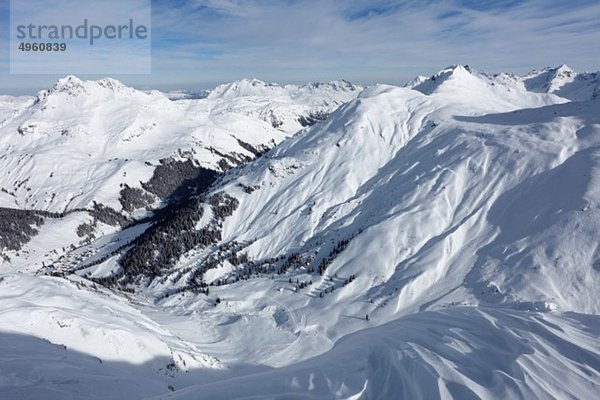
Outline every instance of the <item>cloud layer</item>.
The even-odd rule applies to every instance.
[[[470,64],[480,70],[523,72],[532,68],[567,63],[579,70],[597,70],[600,51],[600,2],[589,0],[570,2],[554,0],[506,1],[446,0],[435,1],[349,0],[286,0],[278,1],[256,0],[154,0],[153,5],[153,74],[148,77],[125,77],[125,81],[150,85],[166,84],[183,86],[195,83],[199,86],[246,77],[255,77],[275,81],[300,81],[344,78],[365,83],[380,82],[399,83],[417,74],[429,74],[449,64]],[[0,85],[8,78],[3,67]]]

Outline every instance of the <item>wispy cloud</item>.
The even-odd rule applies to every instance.
[[[568,63],[580,70],[597,70],[600,51],[600,4],[595,0],[568,2],[553,0],[420,0],[395,1],[391,0],[286,0],[280,1],[258,0],[154,0],[153,5],[153,74],[150,79],[126,77],[130,82],[157,83],[213,83],[251,76],[277,81],[303,81],[343,77],[367,83],[374,82],[400,83],[418,73],[429,74],[449,64],[470,64],[481,70],[522,72],[535,67]]]

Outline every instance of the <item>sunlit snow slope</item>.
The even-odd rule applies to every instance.
[[[562,99],[523,92],[513,96],[483,96],[478,85],[471,93],[468,86],[475,77],[460,67],[428,96],[414,90],[385,86],[365,90],[358,99],[342,107],[324,124],[291,139],[256,162],[229,175],[214,191],[225,191],[241,202],[231,217],[224,219],[222,243],[241,242],[248,257],[256,262],[294,252],[314,256],[308,267],[316,267],[339,241],[351,241],[332,261],[324,275],[357,276],[356,281],[334,293],[331,308],[320,298],[307,300],[307,309],[319,305],[319,322],[336,330],[340,302],[347,308],[378,313],[385,319],[431,306],[461,302],[510,305],[521,308],[553,308],[598,313],[600,305],[594,293],[600,282],[597,268],[596,237],[599,225],[597,186],[600,102],[566,102]],[[308,292],[317,292],[326,281],[317,275]],[[530,109],[518,109],[512,103],[536,105]],[[460,96],[465,104],[472,98],[468,108],[454,99]],[[247,194],[243,187],[258,188]]]
[[[597,293],[600,282],[596,236],[600,227],[598,170],[600,135],[600,103],[594,100],[571,102],[558,96],[493,85],[465,68],[456,67],[443,71],[425,92],[381,85],[363,91],[358,99],[342,107],[325,123],[287,141],[256,162],[230,174],[214,191],[224,191],[239,200],[239,206],[223,224],[222,245],[237,243],[250,262],[235,263],[228,259],[204,274],[206,281],[219,284],[210,293],[227,301],[228,307],[206,305],[186,295],[163,303],[174,310],[198,307],[207,313],[206,324],[217,316],[229,315],[228,332],[251,330],[259,324],[243,319],[261,310],[263,319],[272,316],[274,327],[291,331],[295,335],[288,345],[254,357],[260,362],[277,367],[325,351],[342,335],[422,311],[475,305],[502,309],[499,325],[508,324],[516,310],[534,312],[573,311],[596,315],[600,310]],[[152,293],[181,285],[189,277],[223,255],[222,248],[210,247],[182,261],[166,284],[156,280]],[[483,397],[508,396],[530,397],[531,384],[524,376],[542,372],[521,370],[517,387],[480,391],[477,385],[488,385],[478,380],[467,388]],[[594,367],[580,385],[593,385],[574,396],[589,397],[598,389],[597,345],[588,337]],[[367,398],[390,398],[385,386],[369,387]],[[278,395],[295,386],[293,374],[264,379],[285,380]],[[462,393],[443,388],[454,380],[443,376],[439,396]],[[278,261],[283,255],[293,267],[286,274],[273,276],[285,262]],[[323,398],[349,396],[351,392],[331,388]],[[489,332],[489,342],[502,342],[503,332]],[[394,367],[389,381],[403,377],[403,370]],[[421,368],[437,368],[437,355]],[[598,318],[591,318],[593,335],[598,335]],[[324,355],[323,369],[336,369]],[[540,356],[539,363],[552,363],[554,357]],[[492,347],[484,355],[495,366]],[[352,366],[369,370],[362,359]],[[557,373],[545,370],[543,381]],[[327,268],[322,275],[317,272],[324,261]],[[577,369],[578,359],[568,366]],[[305,288],[295,282],[309,282]]]

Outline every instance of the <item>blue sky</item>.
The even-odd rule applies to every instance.
[[[167,89],[173,88],[198,89],[245,77],[285,83],[343,78],[360,83],[401,83],[419,74],[428,75],[450,64],[468,64],[477,69],[492,72],[506,71],[520,73],[536,68],[567,63],[577,70],[600,70],[600,2],[596,0],[496,0],[369,0],[170,0],[152,0],[152,75],[114,75],[120,80],[135,87]],[[9,0],[0,0],[0,93],[31,93],[51,85],[58,75],[10,75],[8,54],[9,22]]]

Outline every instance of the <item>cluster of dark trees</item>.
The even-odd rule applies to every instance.
[[[334,261],[338,254],[339,254],[346,248],[350,241],[350,239],[344,239],[336,244],[336,245],[331,251],[328,256],[324,257],[321,261],[318,267],[320,275],[323,275],[330,264]]]
[[[142,187],[149,192],[156,195],[161,199],[171,201],[175,199],[196,195],[202,193],[213,184],[219,174],[215,171],[198,166],[190,159],[183,161],[168,159],[161,159],[160,164],[155,169],[152,177],[148,182],[142,183]]]
[[[246,253],[239,254],[240,244],[236,242],[230,242],[219,247],[219,252],[228,252],[227,256],[222,255],[208,261],[209,268],[204,268],[205,271],[211,268],[215,268],[219,266],[223,260],[227,260],[232,264],[242,268],[233,272],[228,277],[217,280],[210,284],[219,286],[266,275],[282,275],[294,270],[305,268],[308,274],[312,274],[316,272],[316,268],[311,265],[315,257],[311,254],[307,255],[299,252],[295,252],[291,253],[287,256],[281,256],[260,261],[254,261],[249,259]],[[318,271],[322,275],[338,254],[342,252],[348,245],[352,238],[339,241],[328,255],[322,259],[318,267]],[[299,282],[297,278],[296,283],[296,289],[300,290],[312,284],[312,280]],[[343,286],[355,280],[355,275],[352,275],[344,280]],[[292,278],[289,278],[289,282],[293,283]],[[333,286],[330,290],[334,290]]]
[[[103,223],[113,226],[119,226],[123,228],[130,226],[133,222],[125,216],[119,212],[108,206],[98,203],[94,202],[93,205],[92,210],[89,211],[90,215],[94,217],[94,219]]]
[[[334,282],[334,277],[330,276],[329,281],[333,284],[320,292],[319,297],[323,298],[325,294],[330,293],[331,293],[336,290],[336,285]],[[356,275],[352,274],[347,278],[344,279],[342,286],[345,286],[352,282],[356,279]],[[335,275],[335,279],[337,280],[339,279],[336,273]]]
[[[347,278],[344,280],[344,284],[343,285],[345,286],[350,283],[354,281],[356,277],[356,276],[357,275],[353,274],[351,275]]]
[[[94,224],[88,223],[81,223],[76,229],[76,234],[81,238],[85,237],[92,238],[93,238]]]
[[[103,286],[108,287],[115,287],[124,275],[122,271],[119,273],[106,277],[92,278],[88,278],[92,281]]]
[[[161,296],[157,297],[157,301],[163,300],[180,293],[186,292],[190,292],[196,294],[203,294],[207,296],[210,294],[209,288],[207,286],[197,287],[185,286],[170,290]]]
[[[233,265],[248,264],[250,262],[249,258],[246,253],[241,253],[233,252],[227,257],[227,261],[231,263]]]
[[[140,276],[146,277],[151,280],[162,275],[166,271],[170,270],[185,253],[197,247],[204,247],[218,243],[221,239],[221,226],[223,219],[231,215],[237,207],[239,203],[237,199],[223,192],[218,192],[209,199],[213,214],[213,222],[208,226],[198,229],[196,225],[203,215],[203,202],[201,198],[197,197],[187,199],[182,205],[172,210],[169,215],[158,221],[139,237],[134,240],[132,248],[123,255],[119,261],[125,271],[127,281],[133,280]],[[205,271],[218,265],[205,264],[201,266],[196,270],[193,281],[188,282],[188,287],[194,290],[198,287],[206,287],[202,279]]]
[[[208,294],[208,285],[204,280],[204,273],[210,269],[215,268],[219,265],[219,260],[213,259],[209,259],[208,262],[203,263],[199,266],[192,270],[187,280],[187,284],[185,288],[189,290],[193,290],[206,289],[206,294]]]
[[[307,268],[309,273],[311,273],[310,266],[313,259],[312,256],[303,256],[302,254],[295,252],[297,253],[292,253],[288,256],[283,264],[279,270],[279,273],[285,273],[291,269],[298,269],[303,267]]]
[[[281,121],[271,110],[270,117],[270,122],[272,127],[276,129],[282,126],[283,125],[283,121]]]
[[[326,288],[322,291],[320,293],[319,297],[323,298],[325,294],[330,293],[332,293],[336,288],[335,284],[332,285],[327,288]]]
[[[235,198],[222,191],[216,193],[210,198],[209,203],[213,212],[214,219],[217,220],[214,222],[221,222],[227,217],[231,216],[236,209],[239,205],[239,201]]]
[[[236,266],[244,264],[244,269],[235,273],[232,277],[219,279],[210,283],[210,286],[220,286],[248,279],[251,277],[250,269],[246,269],[247,266],[254,266],[254,262],[250,261],[246,253],[239,253],[247,246],[236,241],[232,241],[227,243],[219,245],[218,253],[202,263],[193,272],[188,279],[187,286],[192,287],[200,285],[202,287],[207,286],[203,280],[205,272],[211,269],[220,267],[225,260]]]
[[[4,249],[9,250],[18,250],[34,236],[38,233],[37,227],[41,226],[44,221],[40,213],[34,211],[13,209],[9,208],[0,208],[0,251]]]
[[[259,261],[250,260],[247,254],[241,252],[249,243],[240,243],[235,240],[227,243],[219,244],[217,252],[197,266],[179,272],[176,278],[172,279],[173,283],[177,282],[184,273],[190,273],[185,284],[174,292],[170,290],[169,295],[186,291],[209,294],[208,286],[221,286],[266,275],[281,275],[293,270],[304,268],[310,274],[315,273],[315,268],[311,266],[313,259],[313,255],[305,255],[299,252],[294,252],[286,256],[280,256]],[[225,260],[233,265],[242,267],[226,277],[218,279],[208,284],[204,281],[204,274],[209,270],[221,266]],[[337,243],[333,249],[325,259],[329,263],[342,251],[346,248],[351,239],[346,239]],[[226,200],[232,197],[223,193],[219,193],[210,202],[213,207],[223,207]],[[297,277],[295,281],[290,277],[289,283],[294,284],[295,290],[299,291],[313,284],[313,280],[300,281]],[[336,285],[335,284],[320,292],[320,297],[335,290]],[[353,274],[343,280],[343,287],[355,279],[357,275]],[[334,278],[330,277],[332,283]]]
[[[41,210],[32,210],[29,212],[33,212],[40,216],[44,217],[45,218],[62,218],[72,213],[79,212],[89,212],[89,210],[82,208],[76,208],[61,212],[53,212]]]
[[[120,263],[123,267],[128,280],[132,280],[141,275],[145,276],[151,280],[161,275],[161,270],[171,268],[185,252],[202,243],[207,244],[220,240],[220,234],[206,229],[198,231],[194,228],[202,216],[204,210],[196,202],[192,202],[176,211],[171,218],[166,218],[157,222],[136,239],[134,240],[133,245],[120,259]]]
[[[228,256],[217,258],[215,267],[218,267],[223,259],[228,260],[231,264],[242,267],[239,270],[232,272],[228,277],[219,279],[211,283],[211,285],[220,286],[237,282],[241,280],[247,280],[256,277],[256,278],[267,275],[282,275],[292,271],[299,270],[305,267],[307,274],[312,274],[316,272],[315,268],[311,266],[314,259],[312,254],[307,255],[299,252],[293,252],[287,256],[283,255],[259,261],[250,260],[245,252],[241,254],[236,253],[241,248],[234,248],[230,243],[219,248],[220,251],[226,250],[231,251]],[[296,283],[297,290],[302,289],[312,284],[312,280],[299,282],[297,278]],[[292,277],[288,281],[293,284]]]
[[[120,192],[119,201],[125,211],[132,212],[137,209],[144,208],[153,203],[154,199],[152,195],[140,188],[132,188],[126,184],[124,184]]]
[[[54,212],[42,210],[29,210],[6,208],[0,208],[0,251],[3,247],[8,250],[18,250],[34,236],[39,232],[37,228],[44,224],[44,218],[52,218],[56,219],[63,218],[70,214],[77,212],[87,212],[96,220],[112,226],[117,226],[126,227],[134,223],[123,215],[110,207],[94,202],[92,209],[76,208],[60,212]],[[76,232],[79,237],[90,236],[93,230],[93,224],[83,224],[78,227]]]
[[[241,279],[249,279],[254,276],[258,276],[270,274],[284,274],[291,270],[301,269],[302,267],[307,268],[307,273],[311,271],[310,265],[313,259],[311,255],[306,256],[298,252],[294,252],[286,257],[285,255],[264,260],[260,262],[256,262],[251,260],[245,262],[242,270],[237,272],[238,277]],[[244,253],[245,258],[247,261],[247,257]]]
[[[0,207],[0,252],[3,249],[17,251],[34,236],[38,233],[38,229],[44,222],[44,218],[62,218],[71,213],[83,211],[84,212],[89,211],[84,209],[74,209],[60,213],[37,210],[24,210]]]
[[[298,252],[292,253],[288,256],[283,255],[259,261],[250,260],[246,253],[239,252],[249,244],[242,245],[236,241],[219,246],[220,255],[211,259],[203,264],[209,265],[209,268],[204,268],[205,271],[211,268],[215,268],[222,264],[222,261],[227,260],[233,265],[241,267],[233,272],[228,277],[217,279],[209,285],[219,286],[268,275],[281,275],[286,273],[291,270],[295,270],[305,267],[308,273],[315,272],[310,266],[313,259],[312,255],[303,255]],[[302,283],[298,281],[298,286],[306,287],[309,282]],[[226,254],[221,253],[226,252]]]

